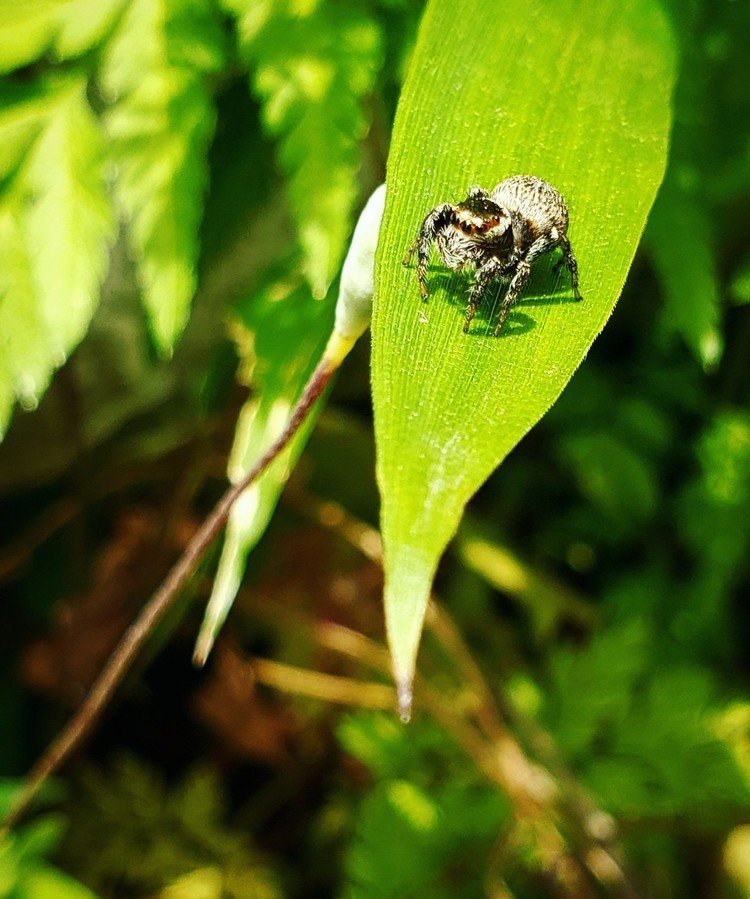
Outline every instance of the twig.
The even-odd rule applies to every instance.
[[[260,683],[300,695],[341,704],[381,709],[392,709],[394,704],[393,690],[390,686],[378,683],[360,681],[349,678],[317,672],[266,659],[254,658],[249,664],[254,679]]]
[[[60,767],[91,731],[152,630],[170,608],[206,551],[225,525],[234,502],[288,444],[329,382],[336,368],[325,354],[308,382],[283,432],[247,473],[226,491],[194,536],[161,585],[126,632],[84,700],[68,723],[48,747],[32,769],[18,797],[3,821],[0,833],[14,825],[28,808],[44,781]]]

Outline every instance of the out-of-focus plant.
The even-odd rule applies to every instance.
[[[217,899],[221,897],[273,899],[282,895],[277,877],[250,844],[245,834],[226,825],[221,783],[211,770],[193,770],[179,783],[166,787],[155,773],[133,758],[121,757],[105,770],[90,769],[82,776],[66,839],[65,853],[85,881],[101,895],[154,895],[168,899],[196,896]]]
[[[48,857],[52,854],[59,844],[67,825],[62,814],[47,814],[21,829],[17,833],[0,835],[0,894],[7,899],[43,899],[54,896],[60,899],[95,899],[94,893],[82,884],[52,864]],[[10,780],[0,780],[0,814],[5,814],[19,785]]]

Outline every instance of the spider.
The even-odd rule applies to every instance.
[[[414,252],[418,253],[417,272],[422,299],[428,299],[426,277],[430,246],[434,240],[444,264],[458,273],[469,265],[476,270],[469,293],[464,329],[467,333],[478,306],[492,283],[498,280],[509,281],[493,333],[498,336],[510,310],[530,278],[532,260],[560,246],[564,254],[554,269],[564,264],[569,269],[575,300],[582,300],[578,287],[578,267],[567,233],[569,217],[566,204],[559,192],[548,183],[538,177],[518,175],[503,180],[491,193],[480,187],[471,187],[466,198],[462,203],[438,205],[427,215],[403,262],[407,266]]]

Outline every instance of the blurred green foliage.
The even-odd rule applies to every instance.
[[[105,771],[85,771],[77,785],[76,811],[66,839],[65,851],[74,866],[86,872],[86,879],[99,895],[123,894],[150,895],[174,899],[181,896],[222,899],[275,899],[282,894],[273,874],[253,850],[242,833],[222,823],[224,801],[220,781],[210,771],[193,770],[179,783],[165,788],[156,774],[134,759],[122,756]]]
[[[231,0],[0,0],[0,356],[0,615],[0,765],[17,779],[56,731],[132,615],[221,490],[229,448],[248,456],[267,439],[275,410],[293,401],[330,323],[335,280],[356,210],[383,176],[393,116],[423,5],[415,0]],[[750,614],[750,301],[747,234],[750,229],[750,11],[745,3],[665,3],[681,57],[669,168],[614,318],[556,405],[480,490],[436,583],[513,740],[548,774],[572,814],[554,823],[566,862],[584,854],[579,823],[593,807],[644,897],[750,897]],[[247,659],[260,655],[302,671],[384,683],[380,571],[359,550],[374,551],[371,531],[346,533],[342,507],[373,525],[377,520],[367,348],[362,345],[347,364],[312,432],[301,435],[294,483],[269,524],[289,467],[284,459],[239,533],[233,571],[239,581],[247,550],[258,543],[216,659],[199,675],[188,662],[213,579],[197,576],[167,648],[136,671],[84,756],[62,772],[63,802],[0,839],[0,895],[136,897],[295,896],[594,896],[617,891],[553,875],[546,843],[487,765],[501,753],[475,720],[479,691],[455,646],[430,629],[421,657],[415,721],[405,730],[389,712],[352,709],[267,689]],[[15,779],[0,789],[0,807],[9,802]]]
[[[63,899],[93,899],[94,893],[50,863],[48,857],[58,844],[66,826],[63,816],[47,814],[15,833],[0,835],[0,894],[7,899],[43,899],[54,896]],[[0,814],[4,814],[9,808],[19,784],[4,778],[0,783]]]

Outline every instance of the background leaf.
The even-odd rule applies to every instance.
[[[35,61],[50,50],[57,59],[68,59],[82,54],[103,40],[109,32],[127,0],[23,0],[0,0],[0,72],[8,72]]]
[[[289,176],[287,191],[305,258],[304,270],[315,296],[323,298],[341,262],[352,225],[353,208],[360,192],[357,180],[359,161],[358,143],[367,131],[369,121],[361,102],[372,89],[382,56],[380,31],[375,21],[346,5],[334,3],[312,3],[303,5],[285,0],[261,3],[233,0],[229,4],[240,17],[241,52],[255,68],[252,78],[253,89],[263,104],[263,122],[269,133],[280,140],[279,161]]]
[[[229,480],[236,482],[284,429],[302,390],[321,355],[332,326],[330,304],[313,300],[304,284],[275,279],[239,306],[239,348],[246,367],[251,365],[254,393],[240,411],[228,467]],[[232,606],[244,574],[247,557],[264,534],[290,472],[303,449],[316,417],[315,410],[276,460],[235,503],[228,522],[222,552],[198,643],[208,650]]]
[[[438,559],[455,530],[466,502],[502,459],[556,399],[606,321],[619,294],[665,167],[673,66],[672,38],[665,18],[654,4],[528,4],[520,17],[508,2],[490,8],[476,0],[465,5],[459,20],[448,0],[435,0],[427,9],[396,120],[388,171],[388,196],[376,274],[376,306],[373,324],[373,383],[379,478],[383,500],[382,525],[386,556],[386,616],[396,676],[401,683],[411,679],[427,597]],[[584,303],[572,304],[567,279],[553,279],[550,260],[536,266],[535,276],[500,339],[489,337],[489,327],[478,322],[469,336],[462,334],[465,279],[432,277],[429,307],[421,307],[414,274],[399,263],[425,213],[438,202],[461,198],[472,183],[491,187],[505,176],[530,172],[551,181],[567,198],[571,216],[571,239],[580,264]],[[451,43],[444,41],[450,23]]]
[[[63,8],[63,0],[35,0],[25,3],[19,3],[14,0],[0,0],[0,72],[7,72],[34,60],[44,52],[52,41],[58,26],[59,17]]]
[[[207,152],[214,130],[215,110],[204,76],[221,68],[224,58],[224,36],[211,4],[203,0],[183,4],[162,0],[136,0],[129,8],[112,43],[101,74],[102,88],[113,104],[105,119],[118,171],[116,191],[126,219],[143,289],[143,298],[155,339],[161,350],[168,353],[185,326],[197,281],[198,233],[208,175]]]
[[[0,202],[0,331],[3,351],[0,361],[0,430],[5,426],[15,396],[28,407],[36,406],[54,371],[83,337],[98,302],[100,286],[106,272],[109,248],[114,236],[114,220],[104,178],[104,144],[102,134],[85,97],[86,81],[75,79],[21,98],[12,114],[4,117],[17,151],[28,150],[23,163],[10,176]],[[12,170],[12,156],[7,165]]]

